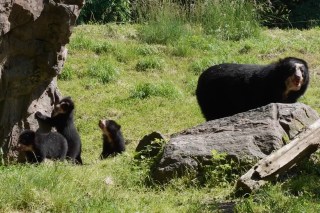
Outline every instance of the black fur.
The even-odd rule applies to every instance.
[[[207,121],[228,116],[272,103],[295,103],[299,97],[304,94],[308,86],[309,80],[308,65],[304,60],[292,57],[288,57],[278,61],[278,62],[268,65],[236,64],[222,64],[210,67],[201,74],[199,78],[196,93],[197,99],[202,112]],[[283,95],[287,89],[285,81],[296,72],[296,63],[304,65],[298,70],[301,70],[303,78],[303,83],[298,91],[291,91]]]
[[[78,132],[74,124],[73,112],[74,110],[74,103],[70,97],[66,97],[59,101],[59,102],[55,107],[52,116],[50,117],[43,115],[40,111],[35,114],[36,118],[48,124],[53,127],[55,127],[57,131],[63,135],[66,139],[68,143],[68,147],[67,158],[69,158],[75,163],[79,164],[83,164],[81,157],[81,140]]]
[[[47,158],[48,159],[57,160],[61,160],[61,161],[65,160],[67,152],[68,147],[66,139],[58,132],[43,133],[37,133],[31,130],[25,130],[20,134],[18,142],[18,146],[17,150],[21,152],[25,152],[27,160],[27,162],[32,163],[36,163],[36,162],[40,163]]]
[[[118,124],[113,120],[100,120],[99,123],[99,127],[101,128],[103,139],[103,150],[100,156],[101,159],[104,159],[113,154],[121,153],[126,150],[125,149],[125,144],[123,136],[121,130],[121,126]]]

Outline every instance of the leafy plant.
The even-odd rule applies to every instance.
[[[96,79],[104,84],[108,83],[111,81],[115,80],[119,75],[119,71],[110,61],[102,59],[100,59],[88,65],[88,76]]]
[[[157,57],[146,57],[138,61],[138,63],[136,65],[136,70],[139,71],[157,70],[162,70],[164,67],[164,61],[161,59]]]
[[[242,168],[239,163],[234,160],[229,158],[228,160],[227,155],[227,153],[220,153],[216,150],[212,150],[212,156],[211,165],[205,166],[205,175],[206,183],[209,185],[214,186],[221,185],[219,186],[227,185],[236,180],[239,176],[240,172]]]
[[[73,77],[73,71],[71,67],[67,66],[65,66],[62,71],[60,75],[57,77],[61,80],[66,80],[64,81],[68,80],[71,80]]]
[[[156,96],[170,98],[176,98],[180,96],[181,96],[181,94],[174,85],[173,85],[169,83],[156,84],[148,83],[139,83],[141,84],[137,84],[135,88],[131,91],[131,98],[135,98],[142,99],[148,98],[152,96]]]
[[[109,42],[97,42],[93,47],[95,53],[99,54],[110,53],[110,52],[115,51],[115,49],[113,45]]]

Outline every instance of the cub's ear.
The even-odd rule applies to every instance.
[[[121,125],[117,124],[117,126],[116,126],[119,131],[121,129]]]
[[[28,131],[27,135],[28,139],[34,139],[36,135],[36,132],[29,130],[31,131]]]
[[[19,141],[23,141],[24,140],[28,141],[33,140],[35,139],[36,133],[34,131],[30,130],[25,130],[20,134],[19,139]]]
[[[120,125],[116,122],[113,120],[108,121],[110,122],[112,126],[115,126],[113,127],[117,130],[120,130],[121,129],[121,125]]]

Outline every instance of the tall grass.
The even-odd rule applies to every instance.
[[[258,35],[260,30],[258,16],[254,6],[252,2],[244,0],[218,0],[214,1],[204,1],[200,4],[196,4],[195,10],[193,18],[195,22],[199,22],[203,28],[205,33],[215,35],[219,38],[227,40],[239,40],[244,38],[253,37]]]
[[[175,42],[181,37],[195,33],[187,26],[191,24],[195,26],[200,25],[206,34],[215,35],[218,39],[233,40],[238,40],[259,35],[260,29],[258,15],[253,3],[249,1],[241,0],[222,0],[208,1],[200,0],[195,2],[194,5],[190,5],[186,7],[179,1],[158,1],[146,0],[144,5],[140,5],[141,22],[143,23],[139,31],[140,38],[147,43],[151,43],[166,44]]]
[[[142,12],[140,19],[142,24],[139,30],[139,35],[142,41],[149,43],[166,44],[174,42],[182,36],[190,33],[188,29],[185,25],[186,21],[185,18],[185,14],[182,7],[177,4],[170,1],[164,1],[162,5],[159,0],[159,2],[150,0],[147,5],[142,6],[142,10],[146,10]],[[151,10],[147,10],[148,6]]]
[[[88,76],[96,79],[104,84],[108,83],[111,81],[115,80],[119,75],[120,74],[118,69],[114,64],[112,61],[102,58],[92,62],[88,64]]]

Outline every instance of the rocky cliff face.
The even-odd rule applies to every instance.
[[[18,136],[23,129],[29,129],[36,130],[40,127],[34,117],[34,113],[39,110],[45,111],[50,115],[54,105],[56,98],[60,96],[57,88],[56,77],[61,71],[67,55],[67,50],[65,46],[69,41],[72,29],[84,3],[84,0],[0,0],[0,145],[4,152],[5,159],[8,160],[15,157],[12,151],[12,147],[16,145]]]

